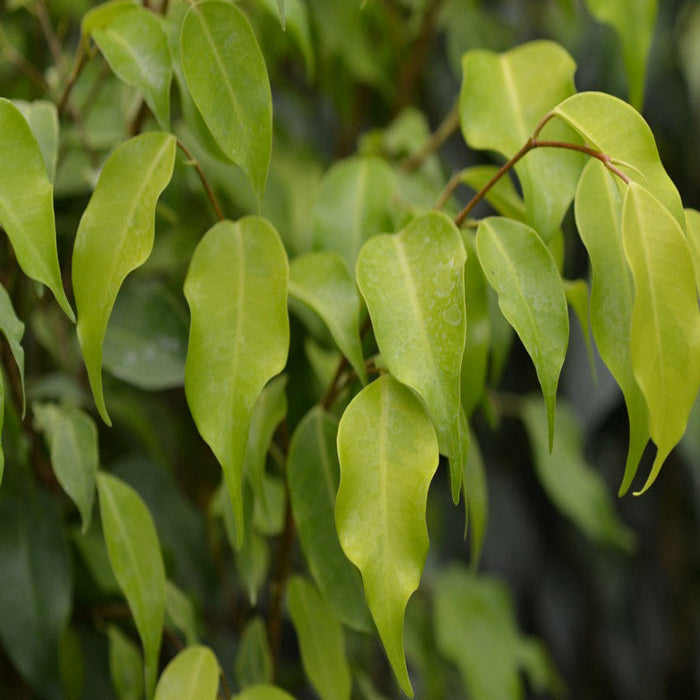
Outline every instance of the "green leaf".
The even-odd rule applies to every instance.
[[[450,460],[452,498],[458,502],[461,477],[460,403],[460,376],[466,334],[464,266],[466,255],[460,234],[450,219],[440,213],[432,212],[417,218],[398,234],[377,236],[366,243],[358,257],[356,273],[358,285],[367,304],[379,349],[389,370],[398,380],[414,389],[423,400],[436,428],[442,451]]]
[[[84,36],[89,36],[97,29],[107,26],[112,22],[120,15],[132,11],[138,6],[135,0],[111,0],[95,7],[84,14],[81,24],[81,31]]]
[[[583,437],[574,413],[565,401],[560,400],[557,409],[557,436],[550,454],[548,439],[543,427],[543,413],[541,404],[535,397],[523,400],[521,415],[530,438],[536,472],[539,480],[551,501],[564,516],[568,518],[589,538],[599,543],[620,548],[629,552],[633,550],[635,542],[634,534],[620,519],[614,509],[613,501],[601,475],[586,463],[583,456]]]
[[[563,100],[574,93],[573,75],[576,67],[572,57],[560,46],[550,41],[537,41],[520,46],[502,54],[481,50],[468,51],[462,58],[463,76],[459,102],[460,124],[466,141],[471,148],[494,150],[509,158],[516,154],[531,136],[543,117]],[[547,242],[557,231],[573,197],[583,161],[579,154],[559,149],[536,149],[516,164],[515,169],[523,189],[527,220]],[[549,125],[547,139],[578,142],[571,129]]]
[[[516,221],[495,217],[485,219],[480,223],[477,233],[477,248],[482,267],[489,282],[498,294],[499,305],[503,314],[518,334],[535,366],[547,409],[547,416],[550,447],[553,441],[556,394],[559,376],[566,354],[569,332],[568,312],[562,283],[552,255],[534,230]]]
[[[122,81],[139,89],[162,129],[167,130],[169,123],[170,84],[172,79],[172,68],[167,38],[158,18],[154,13],[138,6],[132,6],[133,9],[116,13],[106,21],[102,21],[91,29],[90,34],[99,47],[101,52],[114,72]]]
[[[629,84],[629,101],[636,108],[641,110],[644,98],[647,63],[657,16],[657,0],[586,0],[588,8],[596,19],[613,27],[618,34],[622,44],[624,62]]]
[[[592,161],[584,169],[576,195],[575,208],[576,223],[591,262],[592,280],[590,303],[590,322],[598,352],[621,389],[626,404],[630,427],[629,447],[624,476],[618,495],[626,493],[636,473],[642,454],[649,439],[649,430],[646,402],[633,373],[630,352],[630,336],[634,291],[632,279],[623,248],[621,229],[622,198],[615,179],[599,161]]]
[[[475,436],[466,425],[465,432],[469,436],[466,461],[464,466],[463,485],[467,521],[465,525],[465,532],[470,532],[471,569],[476,570],[480,560],[488,518],[488,496],[486,476],[482,456]]]
[[[651,193],[639,185],[631,182],[624,198],[622,216],[622,236],[625,253],[634,279],[635,295],[631,321],[631,358],[634,375],[645,397],[648,410],[650,435],[658,448],[650,475],[639,494],[651,486],[668,454],[684,434],[689,414],[700,386],[700,317],[694,273],[690,252],[681,228],[668,211]]]
[[[595,92],[583,92],[570,97],[555,108],[552,112],[563,119],[579,132],[588,145],[609,156],[630,179],[639,183],[655,195],[684,228],[685,222],[680,195],[662,165],[651,129],[638,112],[625,102],[607,94]]]
[[[270,159],[272,143],[272,101],[269,81],[264,60],[249,22],[238,8],[226,2],[214,0],[192,5],[183,20],[180,39],[182,63],[189,91],[206,124],[225,155],[246,173],[260,202],[263,197]]]
[[[693,264],[697,288],[700,293],[700,212],[693,209],[685,209],[687,240],[689,247]]]
[[[166,596],[165,600],[166,624],[173,626],[183,633],[188,645],[192,645],[196,644],[198,640],[197,623],[194,606],[190,598],[171,581],[167,578],[166,583]]]
[[[595,361],[590,328],[589,305],[589,289],[587,281],[580,278],[576,280],[563,280],[564,291],[568,305],[573,311],[578,320],[585,341],[592,377],[597,379]]]
[[[37,100],[30,102],[22,100],[13,100],[13,104],[17,107],[26,120],[40,147],[49,180],[53,183],[55,179],[59,142],[59,126],[58,113],[55,103],[44,100]]]
[[[346,356],[364,385],[367,381],[359,330],[360,300],[353,279],[339,255],[329,251],[322,251],[299,256],[290,263],[289,295],[311,307],[323,319],[339,349]]]
[[[317,406],[304,417],[297,427],[291,439],[287,463],[287,477],[292,508],[303,552],[310,571],[322,595],[330,604],[341,621],[353,629],[369,632],[372,628],[372,622],[364,598],[359,574],[342,552],[335,525],[334,510],[340,475],[336,446],[337,422]]]
[[[5,380],[2,372],[0,372],[0,437],[2,434],[4,424],[5,402]],[[5,462],[5,454],[0,443],[0,483],[1,485],[4,476]]]
[[[303,667],[315,690],[323,700],[341,700],[350,698],[352,684],[349,665],[345,653],[345,643],[342,627],[331,609],[319,595],[313,585],[298,575],[288,581],[286,598],[288,610],[298,638]]]
[[[50,447],[51,461],[55,475],[61,486],[74,502],[80,511],[83,534],[90,528],[95,489],[95,479],[99,464],[97,428],[91,417],[79,409],[64,407],[53,404],[44,404],[34,403],[33,408],[34,418],[39,429],[44,432]]]
[[[192,316],[185,374],[185,389],[190,410],[201,435],[210,446],[222,466],[234,513],[238,547],[242,543],[244,532],[241,485],[250,422],[254,404],[267,381],[285,367],[289,343],[289,321],[287,313],[287,293],[288,265],[285,251],[274,228],[262,218],[246,217],[235,223],[228,221],[220,222],[210,229],[198,245],[191,262],[184,289]]]
[[[484,198],[495,210],[499,215],[525,222],[526,218],[525,204],[518,193],[510,176],[507,175],[499,178],[493,186],[489,189]],[[459,181],[477,192],[485,187],[499,171],[498,166],[484,165],[480,165],[467,168],[459,173]]]
[[[367,601],[392,668],[404,692],[413,697],[404,657],[403,634],[404,611],[409,598],[418,587],[429,544],[425,519],[428,487],[437,467],[439,451],[435,432],[420,401],[412,392],[389,375],[384,375],[361,391],[348,406],[340,422],[337,441],[341,475],[335,508],[336,525],[341,545],[347,557],[361,570]]]
[[[98,473],[97,482],[102,522],[109,559],[116,578],[127,600],[144,648],[144,664],[146,696],[152,699],[158,671],[158,662],[165,611],[165,572],[158,538],[153,521],[147,508],[138,494],[121,480],[109,474]]]
[[[73,251],[72,277],[78,315],[77,334],[98,411],[105,422],[111,425],[104,400],[101,375],[103,342],[110,314],[119,290],[126,276],[146,261],[153,247],[156,201],[172,177],[176,145],[175,137],[165,133],[148,133],[133,138],[120,145],[111,155],[104,166],[94,192],[80,221]]]
[[[25,393],[24,364],[24,352],[21,342],[24,332],[25,327],[23,322],[17,317],[10,297],[5,288],[0,283],[0,331],[7,341],[11,353],[16,365],[18,372],[22,394],[22,416],[24,416],[26,403]],[[2,416],[0,416],[0,428],[2,424]],[[4,404],[4,389],[3,391],[3,406]],[[0,377],[0,382],[2,382],[2,377]]]
[[[294,697],[282,689],[272,685],[261,684],[246,687],[241,693],[234,696],[232,700],[294,700]]]
[[[235,675],[239,686],[243,688],[250,685],[272,682],[273,676],[273,667],[272,654],[269,645],[266,626],[262,617],[255,616],[247,625],[241,636],[235,663]]]
[[[144,693],[144,686],[143,682],[144,672],[143,658],[140,650],[116,625],[108,625],[107,632],[109,647],[109,663],[110,675],[114,689],[119,700],[140,700]]]
[[[5,98],[0,98],[0,152],[4,155],[0,173],[0,224],[8,235],[18,262],[25,274],[49,287],[66,315],[73,321],[74,315],[63,289],[57,251],[55,222],[53,204],[53,189],[47,175],[47,171],[39,144],[19,109]]]
[[[212,650],[207,647],[195,644],[184,649],[167,665],[160,678],[155,693],[155,700],[216,700],[219,688],[219,665],[216,657]]]
[[[394,230],[391,204],[395,189],[394,176],[388,165],[378,158],[368,158],[354,157],[334,164],[322,179],[313,210],[313,226],[312,235],[315,249],[338,252],[352,272],[355,268],[356,259],[364,242],[376,234]]]

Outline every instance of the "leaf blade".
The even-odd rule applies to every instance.
[[[191,645],[180,651],[174,659],[167,665],[158,682],[155,693],[155,700],[168,700],[172,698],[177,698],[183,700],[215,700],[219,687],[219,664],[213,651],[207,647],[200,645]]]

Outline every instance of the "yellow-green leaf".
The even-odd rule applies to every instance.
[[[687,240],[691,254],[698,291],[700,292],[700,212],[693,209],[685,209],[686,226],[687,234]]]
[[[30,102],[22,100],[13,100],[13,104],[18,108],[26,120],[40,147],[49,180],[53,183],[55,179],[59,142],[59,124],[57,107],[54,103],[46,100],[37,100]]]
[[[158,682],[155,694],[155,700],[216,700],[219,688],[219,665],[216,657],[212,650],[207,647],[199,645],[193,645],[185,648],[167,665]]]

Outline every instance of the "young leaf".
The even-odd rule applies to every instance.
[[[145,666],[145,684],[147,697],[152,699],[158,671],[158,662],[165,611],[165,571],[156,529],[149,512],[139,495],[129,486],[116,477],[106,473],[98,473],[97,481],[102,523],[110,562],[116,578],[127,600],[144,648]]]
[[[466,253],[459,232],[446,216],[433,212],[417,218],[398,234],[377,236],[366,243],[358,258],[356,270],[357,283],[366,302],[379,348],[389,370],[398,380],[413,388],[423,400],[436,427],[441,450],[450,460],[452,498],[457,503],[461,478],[460,401],[460,376],[466,334],[464,268]]]
[[[262,684],[245,687],[239,694],[233,696],[232,700],[294,700],[294,697],[282,689],[272,685]]]
[[[595,18],[613,27],[621,39],[623,51],[623,56],[629,84],[629,102],[640,111],[643,104],[647,61],[656,22],[658,0],[586,0],[588,8]]]
[[[290,579],[287,585],[287,607],[298,638],[303,667],[309,679],[321,698],[325,700],[349,700],[351,692],[351,675],[345,652],[345,644],[342,627],[333,612],[319,595],[313,585],[298,575]]]
[[[463,76],[459,102],[460,122],[465,139],[472,148],[494,150],[509,158],[525,144],[546,113],[574,92],[573,76],[576,66],[570,55],[560,45],[547,41],[539,41],[526,44],[502,54],[481,50],[468,51],[462,58]],[[573,197],[583,160],[578,154],[557,149],[539,149],[525,156],[515,167],[523,191],[528,221],[547,242],[557,231]],[[578,142],[577,136],[569,129],[558,125],[548,130],[547,139]]]
[[[169,123],[170,84],[172,77],[172,68],[167,38],[158,18],[154,13],[138,6],[133,6],[130,10],[117,13],[106,21],[102,21],[91,29],[90,33],[111,68],[122,81],[139,89],[162,129],[167,130]]]
[[[104,400],[101,375],[103,342],[110,314],[122,282],[129,273],[145,262],[153,247],[156,201],[170,180],[174,166],[176,143],[174,136],[164,133],[148,133],[133,138],[120,145],[105,163],[94,192],[80,221],[73,251],[72,277],[78,315],[77,334],[98,411],[105,422],[111,425]]]
[[[685,222],[680,195],[662,165],[651,129],[638,112],[624,101],[607,94],[595,92],[584,92],[572,96],[557,106],[552,112],[566,121],[583,137],[587,144],[615,160],[619,168],[632,180],[638,182],[654,194],[684,228]]]
[[[439,455],[437,437],[420,401],[412,392],[388,374],[363,389],[348,406],[340,422],[337,441],[341,475],[335,508],[336,525],[341,545],[347,556],[361,571],[366,598],[392,668],[404,692],[413,697],[404,657],[403,634],[404,611],[409,598],[418,587],[429,544],[425,519],[428,487],[437,467]]]
[[[518,334],[535,366],[547,409],[549,440],[550,448],[553,441],[556,394],[559,376],[565,358],[569,333],[568,312],[562,282],[551,254],[535,231],[521,223],[508,219],[493,217],[482,220],[477,231],[477,248],[482,267],[489,282],[498,294],[499,305],[504,315]]]
[[[313,228],[312,235],[315,249],[338,252],[350,270],[354,272],[356,259],[364,242],[376,234],[394,230],[391,204],[395,189],[394,176],[388,165],[380,159],[355,157],[336,163],[326,174],[321,183],[313,210]]]
[[[54,183],[57,163],[59,142],[59,123],[56,105],[52,102],[45,100],[37,100],[30,102],[22,100],[13,100],[13,104],[18,108],[26,120],[40,147],[49,180]]]
[[[272,143],[272,101],[267,69],[252,28],[242,12],[235,6],[219,0],[212,0],[192,5],[183,20],[180,38],[182,63],[189,91],[206,124],[225,155],[246,173],[260,202],[263,197],[270,159]]]
[[[216,700],[219,688],[219,665],[216,657],[212,650],[207,647],[199,645],[186,647],[167,665],[158,682],[155,693],[155,700]]]
[[[648,410],[650,435],[658,448],[651,472],[639,494],[651,486],[670,451],[684,434],[688,418],[700,385],[700,317],[694,273],[689,249],[681,228],[668,211],[650,192],[639,185],[631,183],[624,198],[622,217],[622,236],[625,254],[634,277],[635,295],[631,321],[631,358],[634,375],[645,397]]]
[[[289,343],[289,321],[287,313],[288,262],[278,234],[268,222],[258,217],[246,217],[235,223],[230,221],[219,222],[207,232],[195,250],[183,289],[191,311],[191,325],[185,372],[185,392],[190,410],[201,435],[210,446],[222,466],[234,514],[238,547],[243,542],[242,476],[251,416],[255,402],[266,383],[285,367]]]
[[[140,650],[118,627],[110,624],[107,628],[107,632],[109,648],[109,666],[111,681],[117,696],[121,700],[138,700],[144,696],[144,672],[143,657]]]
[[[619,495],[626,493],[636,473],[642,454],[649,439],[649,432],[646,402],[633,373],[630,352],[630,329],[634,299],[633,283],[623,248],[621,229],[622,197],[613,177],[598,160],[589,162],[583,172],[576,195],[575,206],[576,224],[591,261],[592,279],[590,302],[590,318],[593,335],[600,355],[621,389],[625,400],[630,426],[629,448],[624,475]]]
[[[235,663],[235,675],[239,686],[244,687],[255,684],[271,682],[273,677],[273,668],[272,655],[269,645],[266,626],[263,618],[258,616],[250,620],[241,636]]]
[[[57,251],[55,222],[53,204],[53,189],[47,175],[47,170],[40,147],[28,124],[16,106],[4,98],[0,98],[0,152],[4,155],[0,172],[0,224],[9,237],[18,262],[25,274],[49,287],[66,315],[73,321],[74,315],[63,289]]]
[[[310,307],[323,319],[339,349],[346,356],[364,385],[367,381],[360,338],[358,318],[360,310],[360,302],[354,282],[346,266],[340,256],[330,251],[320,251],[299,256],[290,263],[289,294]]]
[[[550,453],[546,432],[543,428],[543,413],[541,404],[534,396],[524,400],[521,415],[530,438],[534,462],[539,480],[550,499],[563,515],[570,519],[586,536],[597,542],[629,551],[634,549],[634,534],[620,519],[615,511],[612,499],[603,479],[583,458],[583,441],[580,429],[574,413],[567,403],[561,400],[557,407],[557,435]]]
[[[0,283],[0,331],[7,341],[11,353],[16,365],[18,372],[22,394],[22,416],[24,416],[25,410],[24,362],[24,352],[21,342],[24,332],[24,323],[17,317],[9,295],[4,287]]]
[[[336,446],[337,422],[317,407],[307,414],[298,425],[291,439],[287,464],[287,476],[292,507],[302,548],[310,571],[323,596],[330,604],[341,621],[353,629],[369,632],[372,628],[372,622],[364,600],[361,582],[357,571],[348,560],[341,549],[334,518],[334,509],[340,476]]]
[[[36,403],[32,406],[37,427],[45,434],[50,447],[51,461],[56,477],[64,490],[71,498],[79,509],[81,515],[83,535],[90,527],[95,488],[95,479],[99,464],[97,429],[91,417],[78,409],[61,407],[54,404],[40,404]]]

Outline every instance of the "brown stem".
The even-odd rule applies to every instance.
[[[420,150],[419,152],[414,155],[407,158],[401,162],[400,167],[407,172],[412,172],[418,169],[429,156],[439,149],[442,145],[459,127],[459,115],[457,105],[448,114],[431,137]]]
[[[199,163],[187,147],[178,139],[177,141],[177,145],[183,152],[189,161],[195,168],[201,181],[207,195],[215,211],[217,217],[219,221],[223,221],[225,217],[218,203],[211,187]]]

